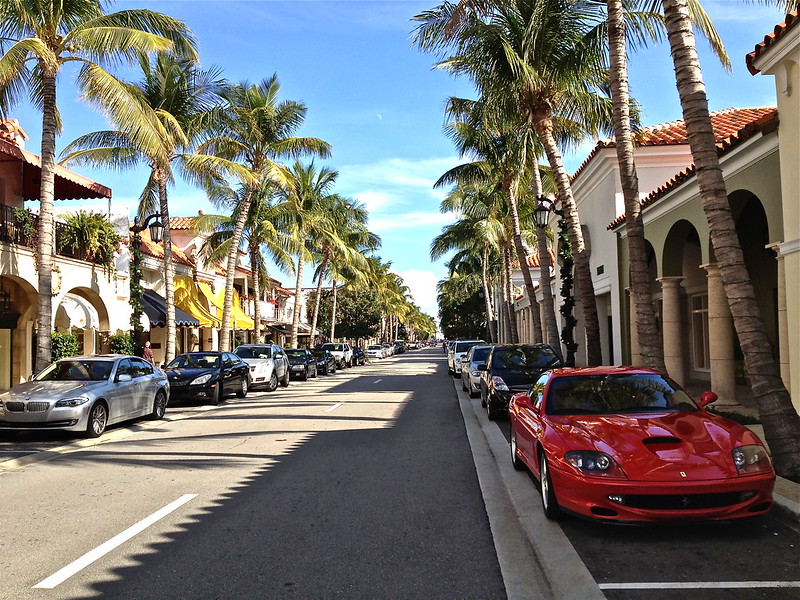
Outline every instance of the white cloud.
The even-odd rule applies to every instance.
[[[436,300],[436,287],[438,280],[437,276],[433,271],[411,269],[398,273],[402,278],[405,285],[409,287],[410,291],[415,303],[419,306],[422,312],[427,314],[437,319],[438,307]]]

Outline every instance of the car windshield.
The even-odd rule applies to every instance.
[[[344,349],[343,344],[337,343],[327,343],[323,345],[323,348],[330,350],[337,351],[343,351]]]
[[[466,352],[472,347],[476,345],[484,343],[483,341],[459,341],[455,343],[454,349],[454,353],[459,353]]]
[[[285,352],[288,356],[292,357],[303,356],[305,355],[306,351],[302,349],[286,349]]]
[[[376,345],[372,345],[368,347],[368,350],[382,350],[382,346]]]
[[[219,368],[220,364],[220,356],[216,354],[202,354],[196,353],[194,354],[187,354],[181,355],[172,360],[167,366],[167,368],[179,368],[208,369]]]
[[[240,346],[235,349],[234,353],[242,359],[267,359],[272,358],[272,349],[268,346]]]
[[[569,414],[609,414],[655,412],[691,412],[699,409],[690,397],[670,379],[657,374],[647,373],[643,374],[608,375],[585,375],[558,377],[552,380],[547,393],[546,413],[554,415]]]
[[[113,366],[113,362],[108,360],[81,360],[74,359],[70,360],[62,360],[52,364],[42,372],[35,379],[38,381],[101,381],[109,379]]]
[[[315,349],[311,351],[314,356],[319,357],[326,357],[327,355],[327,351],[323,349]]]
[[[491,350],[491,347],[487,347],[485,348],[476,348],[473,352],[471,360],[474,362],[485,362],[486,359]]]
[[[547,369],[559,363],[559,359],[553,350],[547,346],[517,346],[519,347],[501,348],[497,348],[493,356],[492,363],[492,367],[496,369]]]

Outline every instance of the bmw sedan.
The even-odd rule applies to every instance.
[[[249,365],[250,371],[251,387],[265,386],[266,391],[271,392],[278,388],[279,384],[284,387],[288,386],[290,378],[289,371],[290,366],[288,359],[280,345],[266,343],[268,344],[246,344],[238,346],[233,352]]]
[[[180,355],[173,359],[165,368],[169,380],[172,397],[176,399],[206,400],[215,405],[220,403],[226,394],[234,393],[241,398],[246,397],[250,384],[250,366],[232,352],[194,352]]]
[[[147,361],[135,356],[117,355],[95,355],[64,358],[53,363],[29,381],[16,386],[0,396],[0,429],[27,430],[61,430],[85,432],[88,437],[100,437],[108,425],[143,416],[159,419],[163,418],[171,394],[166,375]]]
[[[544,373],[527,392],[515,395],[510,402],[511,458],[516,469],[529,469],[540,482],[543,512],[553,520],[564,511],[602,521],[645,522],[740,519],[762,515],[770,511],[775,475],[764,444],[750,429],[704,410],[717,396],[712,392],[703,392],[699,404],[670,379],[656,371],[626,367],[599,367],[572,369],[558,369]]]

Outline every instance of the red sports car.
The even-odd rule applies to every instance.
[[[771,508],[775,474],[763,444],[753,432],[741,425],[706,411],[704,407],[718,397],[712,392],[704,392],[699,404],[667,377],[655,371],[624,367],[554,369],[543,374],[527,393],[515,394],[509,404],[512,461],[516,469],[530,469],[540,482],[543,508],[547,518],[556,519],[562,510],[601,520],[632,522],[705,519],[727,520],[766,514]]]

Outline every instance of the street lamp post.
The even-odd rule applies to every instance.
[[[132,308],[131,320],[132,338],[135,350],[140,350],[142,345],[141,340],[143,329],[141,322],[141,317],[143,310],[142,298],[144,290],[141,284],[142,270],[141,238],[139,234],[149,228],[151,240],[158,244],[163,238],[164,226],[160,220],[162,214],[156,213],[148,216],[142,222],[138,216],[134,220],[134,224],[129,228],[132,234],[130,247],[132,256],[130,267],[130,304]]]

